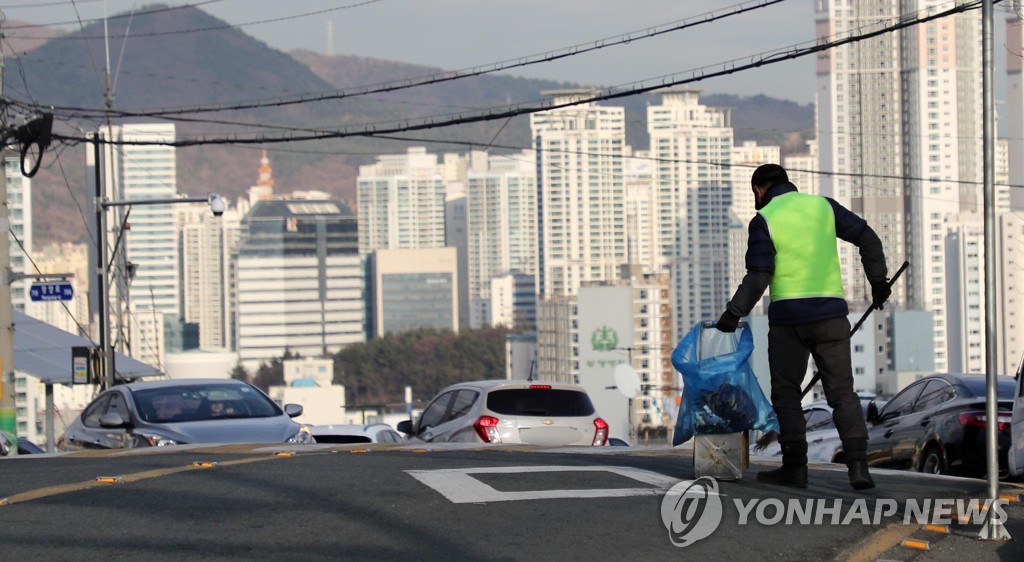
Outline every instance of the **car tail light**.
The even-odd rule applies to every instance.
[[[501,441],[497,426],[499,422],[497,418],[490,416],[480,416],[473,425],[474,429],[484,442],[491,443],[500,443]]]
[[[965,412],[958,415],[958,419],[961,424],[968,427],[986,427],[987,415],[985,412]],[[1000,432],[1010,427],[1012,415],[1010,412],[998,412],[997,417],[997,428]]]
[[[595,432],[592,446],[604,446],[607,442],[609,425],[602,419],[598,417],[594,420]]]
[[[552,388],[551,385],[538,384],[534,384],[529,386],[530,389],[545,389],[549,390]]]

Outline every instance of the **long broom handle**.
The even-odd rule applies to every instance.
[[[873,302],[851,330],[850,334],[851,338],[858,330],[876,308],[875,302]],[[902,274],[909,266],[909,262],[906,260],[886,284],[891,288]],[[817,384],[821,377],[820,371],[814,375],[811,381],[803,391],[801,397],[806,396],[813,387]]]

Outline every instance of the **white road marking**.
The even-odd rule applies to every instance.
[[[605,466],[520,466],[516,467],[494,467],[405,471],[410,475],[443,495],[453,503],[480,503],[548,499],[626,497],[662,495],[681,480],[650,471],[627,467]],[[475,478],[473,474],[543,473],[544,472],[606,472],[626,477],[654,487],[633,488],[546,490],[506,492],[499,491]]]

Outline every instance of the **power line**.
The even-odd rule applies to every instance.
[[[299,135],[241,137],[237,135],[223,138],[197,138],[172,141],[112,141],[104,139],[99,142],[119,144],[162,145],[180,147],[225,144],[268,144],[352,137],[357,136],[368,137],[494,120],[636,95],[675,86],[688,84],[799,58],[837,47],[865,40],[979,8],[984,0],[974,0],[931,15],[922,15],[914,19],[903,19],[893,24],[859,35],[853,35],[827,42],[819,42],[807,47],[766,54],[742,64],[731,61],[715,72],[704,68],[691,71],[689,76],[681,78],[678,73],[593,91],[592,95],[581,95],[573,99],[551,100],[514,104],[467,115],[460,114],[426,117],[395,124],[388,122],[334,130],[326,130]],[[54,134],[54,139],[75,143],[90,140],[83,137]]]

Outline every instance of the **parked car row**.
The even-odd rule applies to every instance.
[[[396,431],[386,424],[308,426],[291,419],[302,414],[302,406],[290,403],[280,407],[257,388],[241,381],[217,379],[191,379],[131,383],[110,388],[94,398],[56,443],[59,450],[130,448],[198,443],[392,443],[402,442],[515,443],[549,446],[599,446],[624,443],[609,436],[609,426],[597,413],[586,391],[578,385],[510,380],[494,380],[459,383],[443,389],[426,407],[417,419],[400,422]],[[938,374],[916,380],[883,405],[870,399],[863,402],[869,431],[868,460],[870,466],[977,477],[985,476],[985,376]],[[999,471],[1001,475],[1024,475],[1024,376],[999,378],[997,387]],[[843,462],[842,444],[832,421],[832,409],[820,401],[805,407],[810,460],[817,462]],[[0,451],[12,449],[14,443],[0,435]],[[18,442],[23,454],[40,451]],[[776,445],[765,453],[775,454]]]
[[[866,403],[865,416],[868,427],[868,463],[873,467],[909,470],[937,474],[947,474],[980,478],[986,476],[986,381],[983,375],[938,374],[925,377],[909,385],[883,405],[873,401]],[[1024,376],[999,377],[997,381],[997,437],[1000,476],[1024,475]],[[842,444],[831,420],[831,407],[821,402],[807,405],[804,410],[807,425],[808,457],[812,462],[844,462]],[[775,445],[764,452],[775,455],[779,446]]]
[[[598,416],[586,392],[577,385],[500,380],[456,384],[443,390],[430,402],[416,422],[409,420],[398,424],[404,436],[386,424],[355,425],[351,424],[303,425],[291,419],[301,415],[304,408],[294,403],[280,407],[258,389],[243,381],[218,379],[187,379],[140,382],[115,386],[99,394],[70,425],[56,445],[59,451],[156,447],[198,443],[395,443],[408,440],[423,442],[522,443],[542,445],[605,445],[608,441],[608,424]]]

